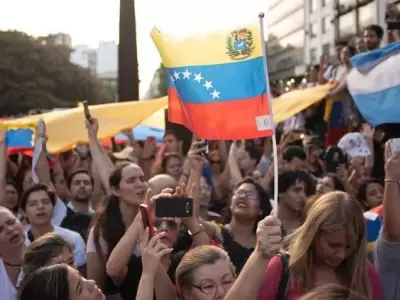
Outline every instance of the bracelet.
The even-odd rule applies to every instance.
[[[400,184],[400,182],[396,180],[390,179],[384,179],[384,182],[387,183],[393,183]]]
[[[192,237],[193,237],[199,234],[204,231],[204,228],[202,224],[199,224],[199,230],[197,230],[197,231],[193,233],[189,230],[188,231],[189,235]]]

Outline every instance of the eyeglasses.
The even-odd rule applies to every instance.
[[[214,282],[210,282],[204,283],[200,285],[195,285],[193,284],[192,286],[200,291],[204,294],[211,296],[215,296],[217,294],[219,286],[223,288],[226,292],[228,291],[235,281],[235,278],[231,277],[233,278],[225,279],[220,283],[222,284],[218,284]]]
[[[158,229],[162,228],[169,229],[176,229],[178,226],[177,222],[176,222],[172,220],[155,220],[153,223],[154,227],[156,227]]]
[[[253,191],[249,191],[239,190],[239,189],[235,191],[235,196],[245,198],[251,200],[258,200],[258,196],[257,192]]]

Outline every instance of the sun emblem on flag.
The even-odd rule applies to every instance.
[[[254,42],[253,35],[252,31],[246,28],[243,28],[238,30],[232,31],[228,36],[226,40],[226,47],[228,52],[227,53],[232,60],[242,60],[246,58],[250,57],[254,49]]]

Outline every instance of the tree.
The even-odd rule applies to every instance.
[[[137,52],[136,29],[135,2],[134,0],[120,0],[120,9],[119,32],[118,64],[118,91],[119,101],[139,100],[139,87],[138,64]]]
[[[72,50],[65,46],[48,45],[24,33],[15,31],[0,31],[0,114],[4,115],[26,113],[30,110],[38,108],[42,109],[65,108],[76,107],[77,101],[87,100],[92,104],[100,103],[105,100],[102,95],[101,83],[91,76],[89,71],[70,62],[69,56]]]
[[[146,99],[150,99],[162,97],[167,95],[168,82],[167,81],[167,72],[163,64],[160,64],[159,68],[155,71],[153,78],[150,84],[150,86],[146,94]]]

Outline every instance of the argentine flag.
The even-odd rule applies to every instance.
[[[347,80],[348,89],[351,94],[358,109],[367,122],[375,127],[382,124],[389,123],[400,123],[400,42],[396,42],[386,46],[383,48],[372,51],[359,54],[351,58],[352,69],[348,75]]]

